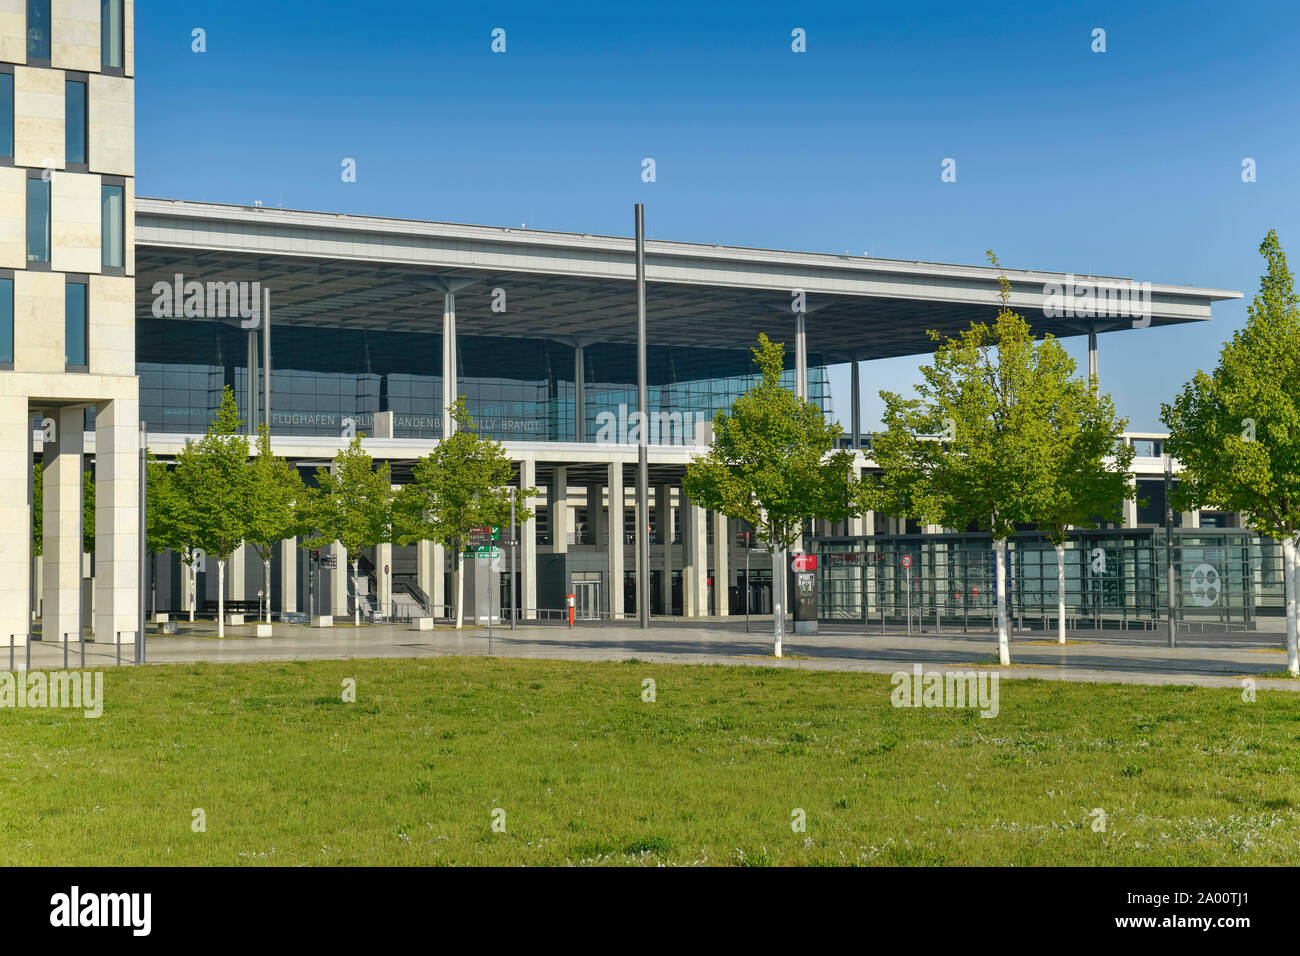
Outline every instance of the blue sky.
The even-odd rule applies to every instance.
[[[1242,325],[1263,265],[1256,248],[1267,229],[1277,228],[1285,248],[1300,249],[1297,106],[1300,83],[1300,3],[1100,3],[748,4],[376,3],[224,1],[141,3],[136,8],[137,190],[142,195],[588,232],[628,235],[633,202],[645,202],[650,237],[977,264],[992,247],[1006,266],[1092,273],[1241,290],[1246,299],[1217,306],[1212,323],[1101,335],[1101,380],[1134,430],[1158,428],[1159,408],[1197,368],[1214,366],[1221,343]],[[920,358],[863,364],[864,427],[878,423],[880,388],[908,389]],[[831,371],[836,412],[848,423],[848,368]],[[940,182],[940,161],[957,159],[957,182]],[[491,30],[506,29],[506,54],[490,52]],[[641,182],[641,159],[656,159],[657,182]],[[339,177],[343,157],[358,161],[355,184]],[[206,30],[207,53],[191,52],[192,29]],[[806,30],[807,53],[790,51],[795,27]],[[1256,160],[1257,182],[1242,183],[1241,162]],[[1090,50],[1095,27],[1106,30],[1106,53]],[[1082,360],[1083,341],[1066,344]]]

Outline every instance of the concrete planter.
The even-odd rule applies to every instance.
[[[245,614],[229,614],[226,618],[227,625],[234,626],[239,626],[244,624]]]
[[[430,617],[421,617],[414,619],[412,629],[420,631],[430,631],[434,630],[434,618]]]
[[[268,638],[272,636],[272,625],[268,623],[258,623],[254,625],[254,636],[261,638]]]
[[[333,619],[332,615],[320,615],[311,617],[311,627],[333,627]]]

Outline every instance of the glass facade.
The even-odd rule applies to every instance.
[[[10,73],[0,73],[0,156],[12,159],[14,152],[14,75]]]
[[[102,266],[106,268],[122,268],[124,261],[124,186],[105,184],[101,186],[101,236]]]
[[[87,164],[87,83],[82,81],[68,80],[65,84],[65,159],[68,164]]]
[[[0,278],[0,364],[12,365],[14,358],[13,346],[14,342],[13,330],[14,308],[14,300],[13,296],[14,282],[12,277]]]
[[[27,239],[27,262],[49,262],[51,241],[50,228],[50,182],[44,178],[28,177],[27,183],[26,225]]]
[[[68,368],[83,369],[88,367],[88,285],[83,282],[66,282],[65,287],[65,363]]]
[[[34,59],[49,60],[51,56],[51,0],[27,0],[27,57]]]
[[[272,432],[285,435],[340,436],[346,419],[352,419],[357,430],[372,433],[375,412],[393,411],[395,438],[438,439],[443,411],[440,334],[272,325]],[[476,337],[462,332],[458,337],[459,387],[482,434],[499,440],[576,441],[575,347],[550,340]],[[141,378],[141,413],[151,430],[187,433],[205,432],[224,386],[231,386],[241,406],[247,393],[247,332],[235,322],[203,319],[161,319],[143,315],[137,319],[137,371]],[[749,349],[723,350],[650,347],[647,356],[652,443],[691,443],[696,422],[708,422],[756,381]],[[618,442],[628,438],[636,405],[634,346],[597,344],[584,348],[585,441]],[[829,412],[829,385],[820,358],[809,356],[809,396]],[[789,370],[786,384],[793,388],[794,372]]]

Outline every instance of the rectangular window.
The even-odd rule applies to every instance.
[[[68,79],[65,84],[65,163],[70,164],[87,164],[87,82]]]
[[[51,56],[51,36],[50,32],[51,16],[51,0],[27,0],[27,55],[29,59],[49,60]]]
[[[83,282],[67,282],[65,285],[66,291],[65,324],[65,364],[70,369],[84,369],[88,367],[87,354],[88,320],[88,285]]]
[[[14,152],[14,75],[10,73],[0,73],[0,156],[12,159]]]
[[[14,358],[13,347],[13,289],[14,281],[12,277],[0,278],[0,365],[12,366]]]
[[[51,245],[50,222],[50,182],[40,177],[29,177],[27,181],[27,262],[49,262]]]
[[[101,244],[102,252],[102,266],[106,268],[121,268],[124,264],[124,186],[103,184],[101,188],[102,198]]]
[[[123,68],[123,0],[101,0],[101,63],[103,68],[119,69]]]

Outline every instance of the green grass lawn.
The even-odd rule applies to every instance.
[[[1003,680],[998,717],[984,720],[975,710],[894,709],[888,676],[745,667],[445,658],[151,666],[107,671],[103,717],[88,720],[78,711],[0,709],[0,864],[1089,864],[1300,864],[1300,697],[1262,690],[1251,704],[1238,691]],[[344,678],[356,679],[356,703],[340,700]],[[656,681],[657,701],[642,702],[642,679]],[[191,830],[193,809],[206,813],[206,833]],[[806,832],[791,831],[794,809],[806,812]],[[1106,832],[1093,831],[1093,808],[1106,811]],[[491,829],[497,809],[504,811],[505,833]]]

